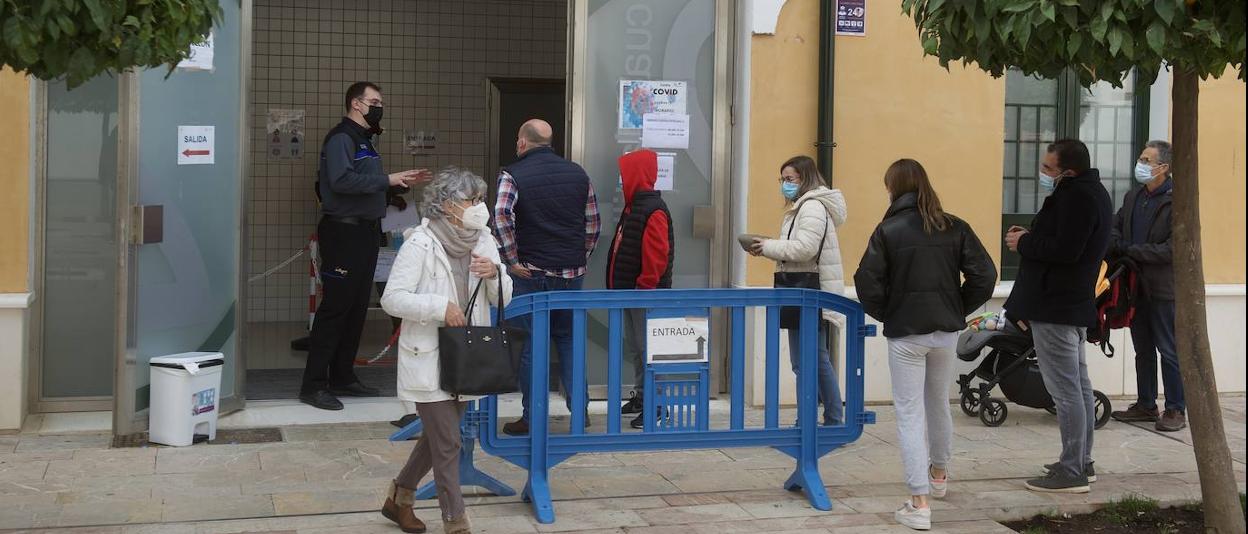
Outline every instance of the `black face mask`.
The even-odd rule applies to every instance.
[[[368,111],[363,117],[367,124],[374,130],[379,131],[381,130],[380,125],[383,115],[384,107],[369,105]]]

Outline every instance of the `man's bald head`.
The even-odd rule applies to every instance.
[[[539,119],[530,119],[523,124],[519,131],[517,141],[517,155],[521,155],[535,148],[551,146],[553,134],[552,127],[546,121]]]

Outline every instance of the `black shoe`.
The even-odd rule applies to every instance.
[[[306,336],[291,341],[290,346],[292,350],[306,352],[309,350],[310,342],[310,336]]]
[[[339,411],[344,408],[342,402],[327,390],[322,389],[311,393],[301,394],[299,398],[301,402],[323,410]]]
[[[508,435],[515,436],[521,436],[528,435],[529,431],[529,425],[527,421],[523,419],[520,419],[513,422],[505,424],[503,427],[503,432]]]
[[[382,395],[379,389],[366,386],[358,382],[345,386],[330,386],[329,392],[337,396],[356,397],[378,397]]]
[[[419,419],[419,414],[407,414],[397,420],[389,422],[394,426],[402,428],[407,426],[418,419]]]
[[[634,394],[627,403],[624,404],[621,409],[621,414],[641,414],[644,408],[644,400],[641,396]]]
[[[1085,466],[1084,474],[1090,484],[1097,482],[1097,476],[1094,467],[1094,463],[1090,463]],[[1060,463],[1054,463],[1043,465],[1046,475],[1052,472]]]
[[[634,429],[644,429],[644,414],[638,414],[630,423],[630,427]],[[660,406],[660,408],[656,408],[656,423],[662,419],[663,415],[663,410]]]
[[[1090,490],[1088,479],[1084,476],[1074,477],[1068,477],[1056,474],[1051,472],[1051,473],[1042,478],[1030,480],[1025,483],[1026,488],[1033,491],[1047,493],[1060,493],[1079,494],[1088,493]]]

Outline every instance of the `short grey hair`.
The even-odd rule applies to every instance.
[[[1169,166],[1167,175],[1172,174],[1173,166],[1173,149],[1171,143],[1163,140],[1152,140],[1146,143],[1145,148],[1155,148],[1158,154],[1157,159],[1157,164],[1164,164]]]
[[[423,198],[421,209],[422,216],[431,219],[442,219],[447,216],[443,208],[443,203],[449,200],[462,201],[477,199],[484,199],[487,189],[487,185],[481,177],[469,170],[454,166],[448,166],[438,172],[432,181],[424,187]]]

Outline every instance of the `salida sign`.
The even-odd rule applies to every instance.
[[[215,162],[214,155],[214,126],[200,126],[178,125],[177,164],[182,165],[212,164]]]

